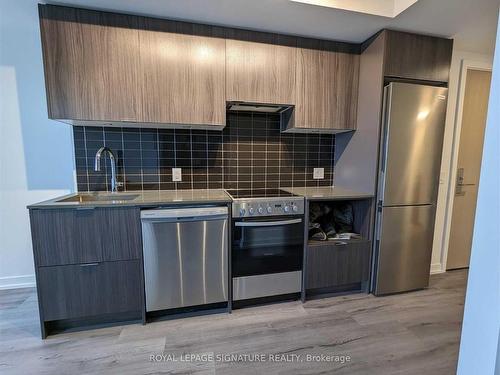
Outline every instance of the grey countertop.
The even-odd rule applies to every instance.
[[[153,206],[165,204],[173,205],[176,204],[192,204],[215,203],[228,203],[232,201],[229,195],[222,189],[194,189],[192,190],[175,190],[153,191],[131,191],[115,193],[104,192],[84,193],[75,193],[59,197],[34,204],[28,206],[29,209],[42,208],[64,208],[87,207],[103,207],[126,206]]]
[[[163,205],[218,203],[228,203],[232,201],[231,197],[222,189],[195,189],[191,190],[138,191],[131,191],[115,193],[103,192],[81,193],[74,193],[29,205],[28,209],[45,208],[105,207],[124,206],[139,206],[141,207]],[[339,187],[297,187],[295,188],[283,188],[283,190],[302,196],[309,200],[327,200],[360,199],[372,198],[373,194],[356,191]]]
[[[294,194],[303,196],[309,200],[333,200],[356,199],[363,199],[372,198],[375,196],[370,193],[362,192],[335,186],[330,187],[307,187],[285,188],[281,188],[284,190],[290,192]]]

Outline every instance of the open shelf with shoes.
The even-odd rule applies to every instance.
[[[372,244],[372,199],[355,199],[357,200],[310,201],[308,205],[307,218],[309,236],[305,247],[304,266],[304,290],[303,299],[317,297],[329,296],[339,293],[368,291]]]

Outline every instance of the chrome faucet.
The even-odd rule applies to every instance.
[[[95,156],[95,171],[100,171],[101,169],[101,156],[102,154],[107,152],[109,155],[110,160],[111,164],[111,191],[113,192],[117,192],[118,190],[118,186],[122,186],[122,184],[117,182],[116,173],[116,158],[112,150],[107,147],[101,147],[97,152]]]

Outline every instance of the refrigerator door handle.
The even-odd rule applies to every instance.
[[[388,143],[389,127],[391,120],[391,116],[390,116],[392,104],[392,86],[391,85],[384,87],[383,117],[382,122],[383,126],[382,131],[380,157],[380,173],[385,175],[385,171],[387,163],[387,149]]]
[[[382,207],[385,187],[385,172],[387,157],[388,129],[390,121],[390,114],[392,95],[392,87],[393,86],[389,85],[384,88],[384,95],[382,116],[382,126],[380,139],[379,162],[379,168],[377,188],[377,203],[378,207]]]

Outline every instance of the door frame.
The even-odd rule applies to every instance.
[[[492,64],[486,62],[463,59],[461,62],[460,74],[458,84],[458,88],[457,103],[455,113],[455,118],[453,130],[453,137],[451,154],[450,167],[448,175],[446,198],[446,203],[444,219],[444,228],[441,240],[441,261],[442,272],[446,272],[449,243],[451,231],[451,226],[453,211],[453,207],[455,196],[455,185],[457,173],[458,160],[463,113],[467,73],[468,69],[492,72]]]

